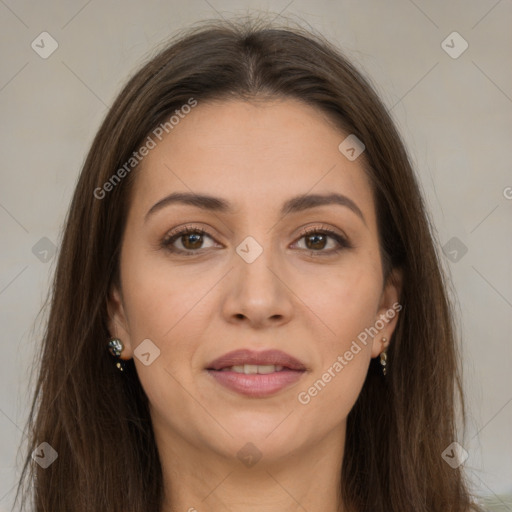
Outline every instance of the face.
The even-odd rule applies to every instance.
[[[137,172],[120,257],[121,289],[113,288],[109,305],[111,334],[116,334],[124,343],[123,359],[134,357],[137,373],[149,399],[154,429],[161,443],[180,443],[196,450],[232,458],[249,441],[271,461],[295,452],[313,448],[330,433],[342,440],[346,419],[360,392],[372,357],[377,357],[386,346],[396,324],[399,287],[383,281],[374,200],[360,159],[349,161],[337,147],[347,137],[320,112],[294,99],[261,102],[232,101],[199,104],[148,153]],[[175,193],[206,195],[216,199],[185,202],[168,198]],[[225,370],[211,369],[220,356],[242,349],[248,351],[234,359],[224,359]],[[282,351],[268,355],[258,360],[263,351]],[[324,200],[337,193],[336,202]]]

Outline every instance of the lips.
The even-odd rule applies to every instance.
[[[205,369],[215,382],[228,389],[246,397],[257,398],[263,398],[270,397],[295,384],[303,378],[307,370],[302,362],[290,355],[278,350],[269,350],[261,352],[256,352],[249,350],[238,350],[226,354],[211,362]]]
[[[260,352],[255,352],[247,349],[243,349],[230,352],[216,359],[207,365],[206,369],[219,371],[224,369],[241,366],[274,366],[289,370],[300,371],[305,371],[307,367],[300,361],[287,353],[277,350],[268,350]]]

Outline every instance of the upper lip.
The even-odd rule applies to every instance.
[[[285,367],[289,369],[303,371],[307,369],[302,362],[290,355],[279,350],[268,350],[257,352],[247,349],[242,349],[230,352],[223,355],[208,364],[206,369],[215,370],[220,370],[227,367],[236,366],[247,364],[254,365],[276,365]]]

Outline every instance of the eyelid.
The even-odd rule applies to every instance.
[[[303,228],[299,233],[295,243],[296,243],[304,237],[316,233],[324,234],[336,240],[339,245],[338,248],[325,251],[320,250],[318,251],[308,250],[311,252],[328,255],[331,254],[336,254],[342,250],[347,249],[353,249],[354,247],[347,236],[342,232],[328,226],[322,224],[321,226],[316,225]]]
[[[197,233],[202,236],[206,236],[213,240],[217,243],[214,236],[206,229],[200,226],[192,225],[186,224],[188,225],[180,226],[174,228],[165,234],[160,243],[160,246],[172,252],[180,254],[186,253],[187,254],[199,253],[201,249],[194,251],[190,250],[186,251],[172,247],[172,243],[180,238],[180,237],[190,233]]]
[[[172,229],[165,234],[164,239],[170,238],[175,235],[182,234],[189,232],[197,232],[211,236],[209,232],[204,228],[200,226],[186,224],[188,225],[181,225],[177,227]]]
[[[160,246],[172,253],[179,255],[198,255],[203,253],[210,248],[193,250],[184,250],[173,247],[172,244],[182,236],[192,233],[196,233],[203,237],[205,236],[211,239],[216,243],[218,243],[213,235],[206,229],[200,226],[187,224],[173,229],[166,234],[161,241]],[[322,225],[315,225],[309,226],[300,230],[295,239],[293,245],[297,243],[306,236],[317,233],[324,234],[333,239],[337,242],[338,246],[336,249],[324,250],[300,249],[303,251],[307,251],[321,255],[329,255],[336,254],[342,250],[354,248],[347,236],[328,226]]]

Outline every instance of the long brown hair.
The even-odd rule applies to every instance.
[[[107,298],[113,282],[118,284],[120,247],[136,168],[101,194],[96,193],[132,156],[156,127],[193,98],[198,102],[228,98],[296,98],[329,115],[346,134],[354,134],[365,144],[364,167],[371,180],[377,214],[381,255],[386,280],[395,267],[403,270],[402,309],[388,352],[388,375],[384,378],[372,359],[364,387],[348,418],[340,494],[348,512],[466,512],[474,509],[461,466],[453,469],[440,455],[456,438],[456,408],[464,425],[465,417],[458,348],[451,305],[446,292],[447,284],[436,248],[435,234],[404,146],[390,116],[369,83],[339,49],[319,35],[297,27],[291,29],[266,22],[246,20],[234,23],[215,21],[189,29],[171,41],[130,79],[111,107],[94,140],[77,183],[64,230],[51,296],[49,316],[41,349],[35,393],[28,423],[28,450],[18,492],[25,504],[29,495],[35,512],[80,512],[88,510],[115,512],[160,512],[163,494],[161,468],[148,409],[148,402],[131,360],[123,374],[116,369],[107,350]],[[30,453],[44,441],[57,451],[59,457],[47,470],[34,463]]]

